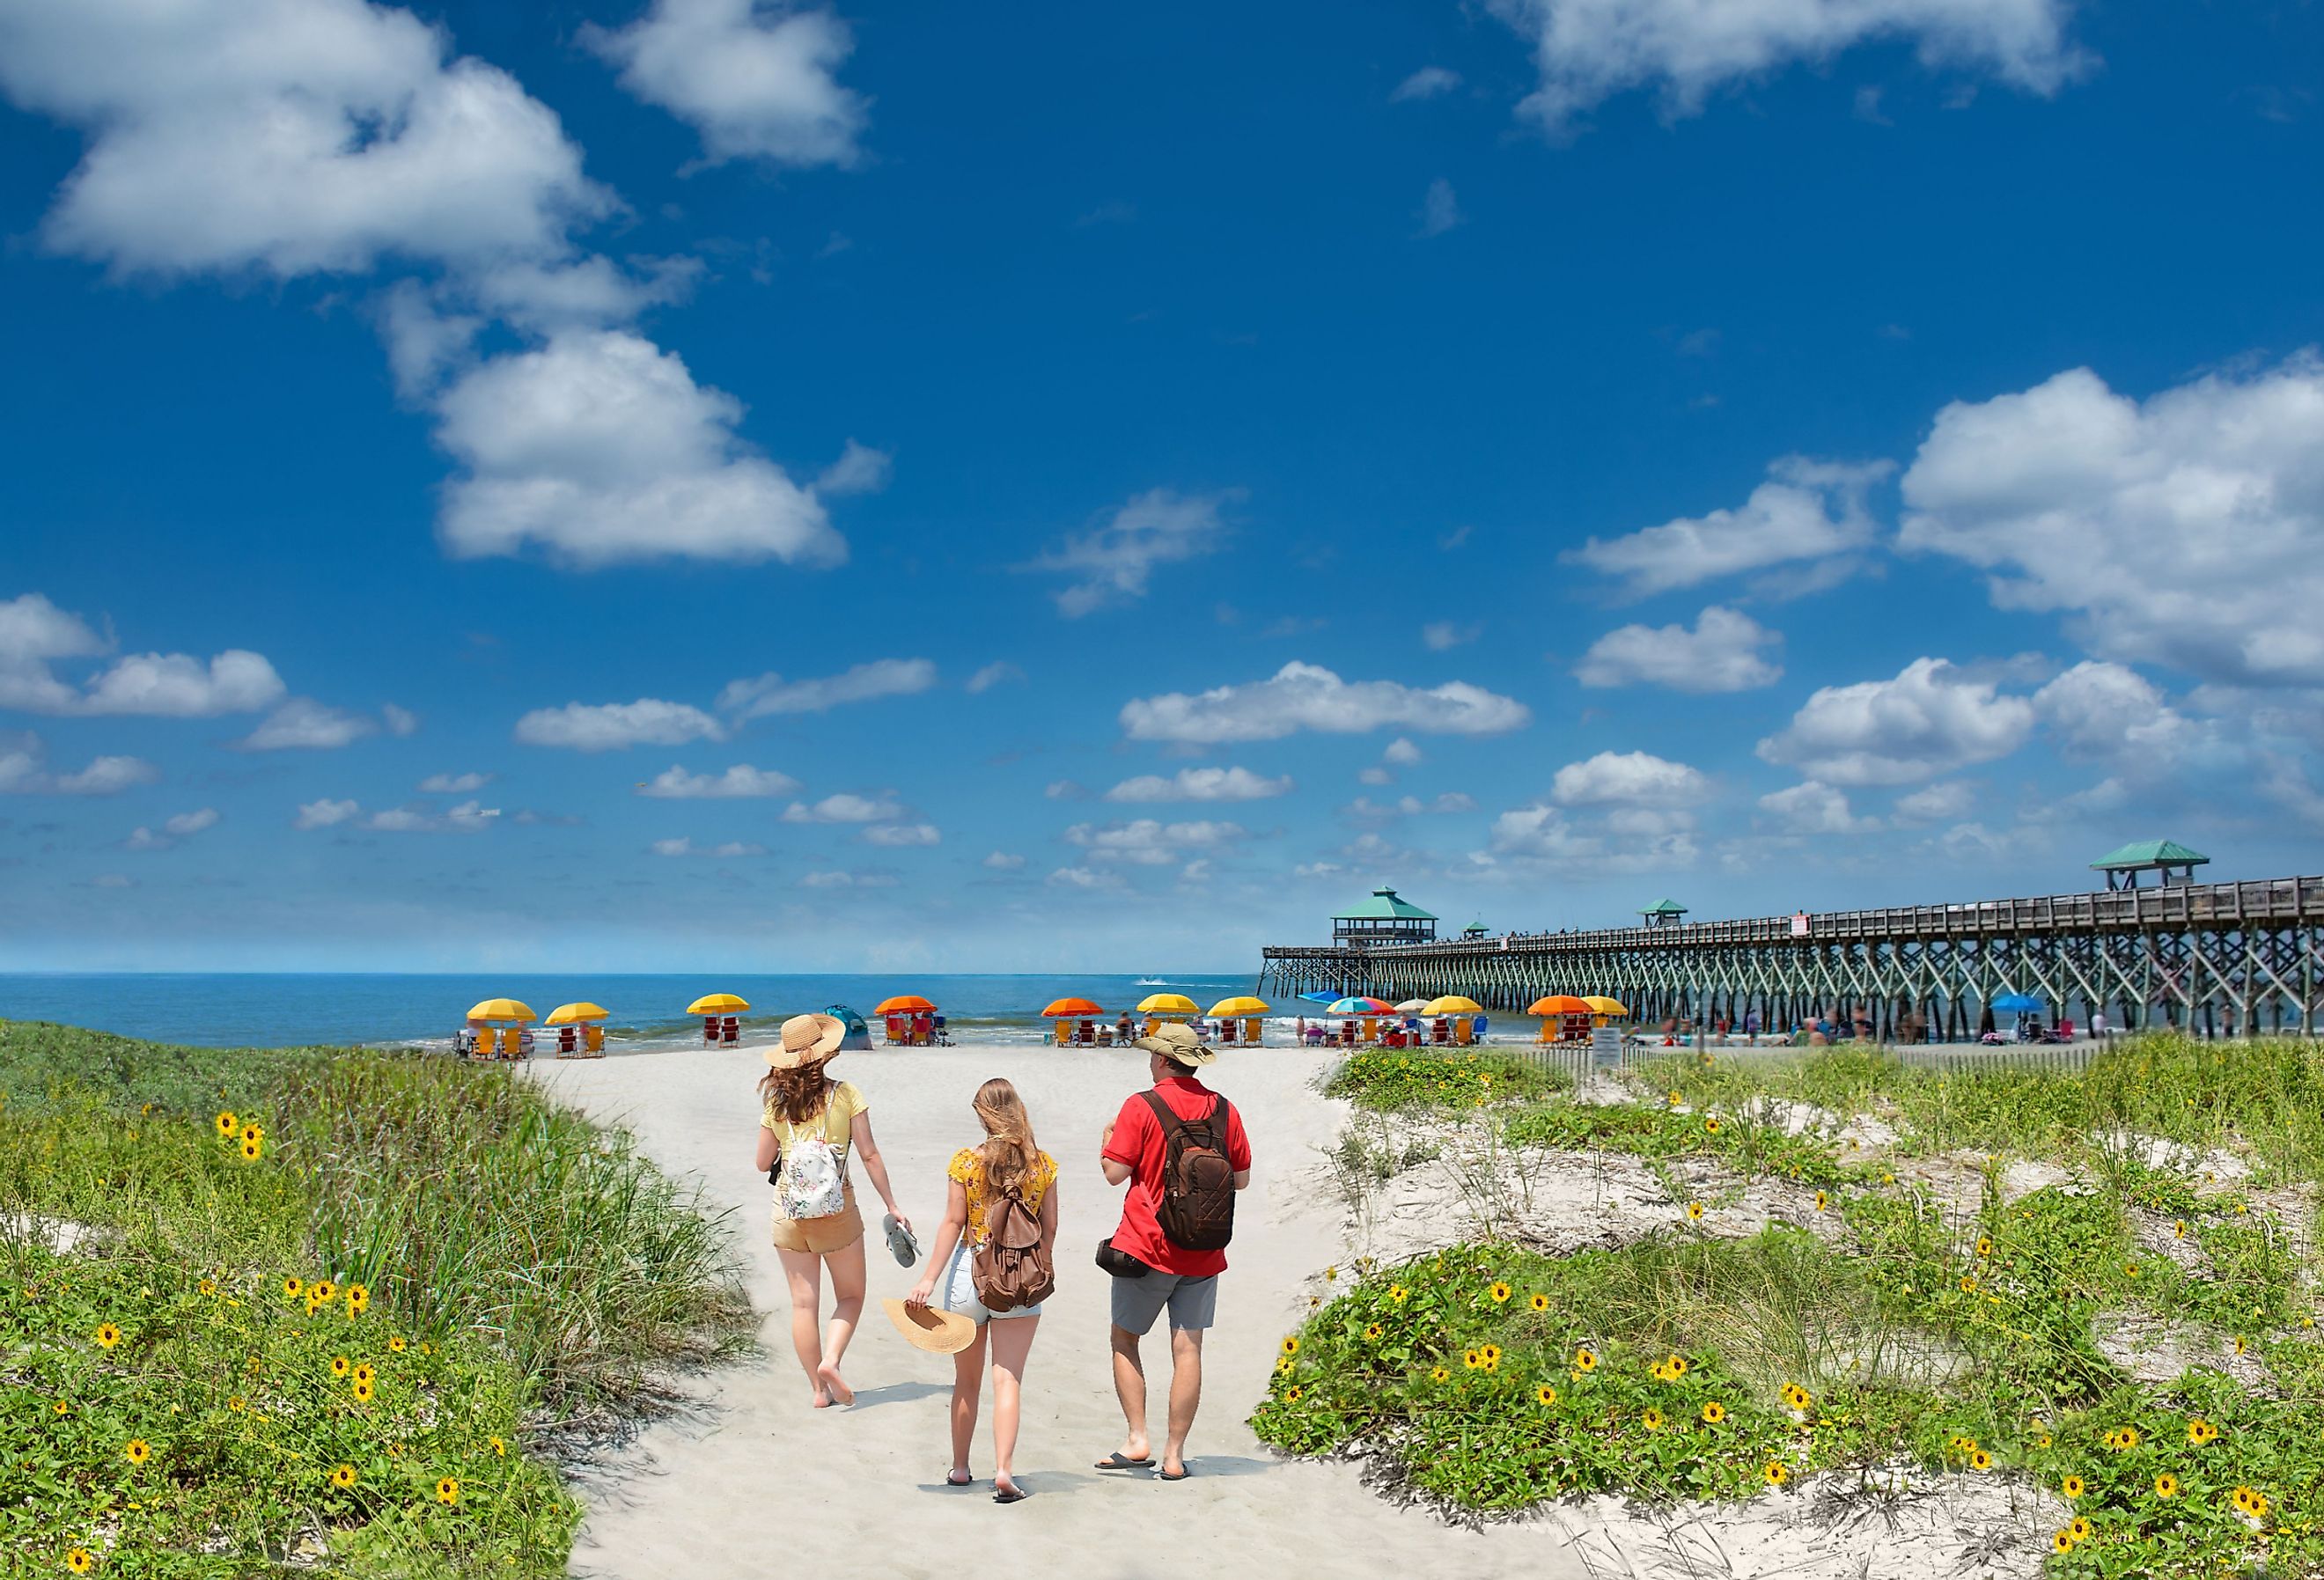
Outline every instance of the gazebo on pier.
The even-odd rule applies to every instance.
[[[2209,863],[2209,857],[2170,840],[2149,840],[2127,844],[2090,864],[2093,869],[2104,873],[2108,891],[2140,888],[2139,874],[2150,872],[2155,873],[2158,887],[2191,884],[2194,866]]]
[[[1645,926],[1652,928],[1676,924],[1687,912],[1687,908],[1670,899],[1664,898],[1641,910],[1640,913]]]
[[[1462,929],[1461,937],[1465,940],[1474,941],[1483,939],[1489,936],[1489,930],[1480,918],[1473,920]]]
[[[1333,918],[1335,947],[1361,947],[1382,944],[1425,943],[1436,941],[1436,916],[1400,898],[1392,887],[1376,889],[1370,898]]]

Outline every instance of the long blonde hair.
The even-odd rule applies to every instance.
[[[1039,1156],[1028,1111],[1014,1086],[1005,1078],[994,1077],[982,1084],[972,1104],[988,1135],[980,1149],[987,1187],[996,1195],[1018,1187],[1032,1173]]]

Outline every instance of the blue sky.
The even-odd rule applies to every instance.
[[[1494,928],[1606,925],[1666,892],[1709,916],[2069,890],[2116,844],[2164,835],[2209,851],[2219,877],[2315,871],[2324,720],[2324,293],[2316,273],[2324,20],[2310,5],[2074,6],[2061,0],[1736,0],[1708,19],[1678,0],[1524,0],[1325,7],[785,7],[733,0],[403,9],[334,0],[0,3],[9,492],[0,581],[0,968],[1145,969],[1247,965],[1379,882]]]

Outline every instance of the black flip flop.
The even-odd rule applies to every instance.
[[[945,1485],[954,1488],[964,1488],[973,1485],[974,1480],[973,1474],[964,1479],[955,1481],[948,1470],[945,1479]]]
[[[1094,1467],[1102,1470],[1124,1470],[1149,1468],[1153,1463],[1152,1457],[1131,1458],[1115,1450],[1104,1459],[1094,1463]]]
[[[1006,1489],[997,1489],[991,1500],[998,1504],[1008,1504],[1022,1501],[1029,1495],[1020,1488],[1013,1487]]]
[[[1183,1467],[1177,1474],[1174,1474],[1166,1471],[1157,1471],[1154,1479],[1166,1482],[1176,1482],[1187,1479],[1191,1473]]]

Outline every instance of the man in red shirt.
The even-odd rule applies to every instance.
[[[1111,1342],[1115,1383],[1127,1426],[1126,1441],[1098,1467],[1122,1470],[1152,1465],[1147,1423],[1147,1387],[1139,1343],[1165,1308],[1169,1312],[1173,1366],[1166,1442],[1157,1476],[1173,1481],[1185,1478],[1184,1446],[1200,1400],[1203,1336],[1214,1317],[1217,1278],[1227,1265],[1223,1250],[1192,1250],[1171,1242],[1161,1226],[1158,1211],[1167,1149],[1165,1131],[1142,1093],[1128,1098],[1102,1137],[1102,1167],[1109,1183],[1130,1185],[1113,1248],[1147,1266],[1141,1276],[1113,1279]],[[1252,1156],[1240,1113],[1196,1078],[1195,1070],[1216,1060],[1216,1054],[1183,1024],[1166,1023],[1132,1045],[1148,1054],[1153,1093],[1180,1119],[1200,1123],[1223,1107],[1226,1150],[1236,1191],[1248,1187]]]

